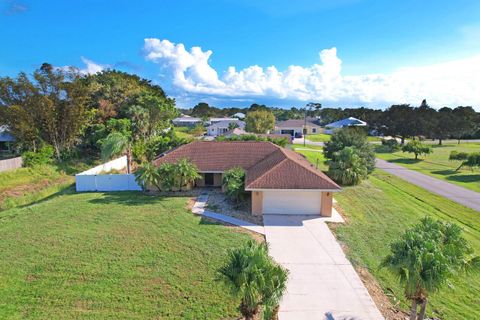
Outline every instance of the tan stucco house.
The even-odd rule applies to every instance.
[[[315,123],[316,119],[307,119],[306,121],[303,119],[288,119],[290,120],[283,121],[276,123],[275,128],[275,133],[280,134],[289,134],[293,137],[297,137],[304,134],[314,134],[321,133],[322,129],[319,125]]]
[[[273,214],[294,214],[332,216],[332,197],[334,192],[340,191],[340,187],[327,176],[313,166],[300,154],[268,142],[240,141],[199,141],[181,146],[158,157],[153,163],[157,166],[164,162],[175,162],[180,159],[187,158],[197,166],[203,177],[195,182],[197,187],[221,187],[223,173],[234,167],[241,167],[246,171],[245,190],[251,193],[252,209],[252,215]]]

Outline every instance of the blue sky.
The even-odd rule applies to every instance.
[[[0,0],[0,30],[3,43],[0,52],[0,76],[14,76],[20,71],[31,72],[44,61],[59,66],[73,65],[90,72],[106,68],[116,68],[135,73],[159,83],[183,106],[190,106],[202,99],[219,106],[240,106],[258,102],[281,106],[302,105],[308,101],[319,101],[330,106],[387,106],[392,103],[419,103],[423,97],[436,106],[463,104],[479,106],[480,66],[480,1],[408,1],[376,1],[348,0],[326,1],[298,0],[256,1],[252,0],[178,1],[64,1]],[[323,51],[324,61],[318,54]]]

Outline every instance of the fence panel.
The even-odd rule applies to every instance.
[[[5,171],[13,170],[22,167],[22,158],[20,157],[15,157],[17,158],[13,158],[4,160],[0,160],[0,172]]]

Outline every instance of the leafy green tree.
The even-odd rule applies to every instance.
[[[456,171],[460,170],[464,166],[468,167],[472,169],[476,167],[480,167],[480,152],[469,153],[452,151],[449,157],[449,160],[453,160],[462,161],[460,165],[456,170]]]
[[[426,155],[431,153],[432,151],[431,147],[422,143],[418,140],[412,140],[402,147],[402,151],[405,152],[410,153],[414,153],[415,157],[415,160],[417,160],[419,155]]]
[[[223,184],[225,192],[228,197],[233,200],[238,204],[244,198],[245,194],[245,172],[241,167],[236,167],[228,170],[224,172],[223,179]]]
[[[463,236],[461,228],[457,225],[434,220],[426,217],[417,225],[406,231],[399,240],[391,243],[391,254],[384,259],[380,266],[387,268],[398,277],[400,283],[404,286],[406,298],[412,301],[410,320],[423,320],[425,316],[428,296],[442,288],[447,282],[461,271],[474,270],[479,270],[480,264],[480,259],[473,255],[473,250]],[[417,319],[418,305],[420,305],[420,311]]]
[[[327,162],[329,166],[328,175],[334,180],[344,185],[358,185],[362,180],[367,178],[368,174],[368,170],[366,160],[359,155],[355,147],[346,147],[341,150],[334,153],[332,159]]]
[[[258,110],[256,111],[252,111],[247,113],[245,120],[246,123],[245,130],[249,132],[264,134],[269,132],[273,130],[275,126],[275,118],[274,114],[270,111],[264,110]]]
[[[162,177],[159,168],[151,163],[146,163],[135,171],[134,176],[135,174],[135,179],[140,186],[141,186],[145,191],[150,184],[156,187],[158,191],[161,191],[161,181]]]
[[[194,164],[189,160],[187,158],[183,158],[178,160],[175,164],[175,174],[177,178],[178,184],[178,188],[181,190],[184,186],[194,182],[195,179],[201,178],[201,177],[195,164]]]
[[[437,144],[442,145],[443,140],[446,139],[454,134],[454,127],[451,125],[449,125],[453,117],[451,108],[446,107],[442,107],[444,108],[439,109],[434,116],[433,137],[434,138],[438,139],[439,143]]]
[[[267,313],[266,319],[273,319],[276,310],[278,310],[278,303],[286,290],[286,284],[288,276],[288,271],[276,264],[268,254],[268,247],[264,244],[259,244],[252,240],[250,240],[242,247],[230,250],[226,264],[219,269],[222,278],[231,289],[234,296],[240,298],[240,311],[246,320],[253,320],[258,316],[263,305]]]
[[[325,143],[324,150],[325,157],[328,159],[333,160],[335,153],[342,150],[346,147],[355,147],[355,152],[359,157],[363,159],[369,173],[373,172],[375,165],[375,154],[372,147],[368,142],[366,133],[364,129],[352,127],[353,128],[345,128],[335,131],[331,136],[331,140]]]
[[[452,114],[453,118],[450,120],[449,124],[453,130],[453,136],[457,139],[459,144],[461,139],[474,133],[477,128],[478,115],[472,107],[466,107],[460,106],[453,109]]]
[[[7,125],[23,149],[34,150],[43,142],[53,146],[56,158],[59,159],[63,151],[68,151],[76,144],[88,119],[87,104],[89,96],[89,88],[81,80],[80,74],[74,69],[67,70],[57,68],[45,63],[38,69],[34,71],[32,79],[22,72],[16,79],[8,78],[0,78],[0,122]]]
[[[386,127],[385,133],[394,137],[399,136],[401,139],[401,144],[403,145],[406,138],[417,135],[417,123],[416,121],[413,107],[407,104],[403,104],[401,105],[394,105],[385,111],[383,115],[383,122]]]
[[[131,174],[132,150],[132,144],[131,137],[123,134],[119,132],[113,132],[107,136],[107,138],[102,141],[101,146],[101,158],[105,161],[110,159],[115,156],[123,154],[127,155],[127,173]]]
[[[26,167],[31,167],[39,165],[44,165],[52,162],[52,161],[54,157],[54,151],[53,147],[49,145],[45,145],[40,148],[36,151],[29,151],[25,152],[22,154],[22,158],[23,166]]]

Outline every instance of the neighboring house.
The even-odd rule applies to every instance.
[[[308,119],[305,123],[305,119],[290,119],[285,121],[279,122],[275,125],[275,134],[289,134],[293,137],[299,137],[305,134],[314,134],[321,133],[322,128],[317,124],[315,123],[316,119]]]
[[[330,134],[336,129],[338,129],[346,127],[350,127],[354,126],[363,127],[367,126],[366,122],[353,117],[349,117],[349,118],[344,119],[325,125],[325,133]]]
[[[245,119],[246,115],[244,113],[238,112],[239,113],[235,113],[233,116],[232,114],[232,118],[236,118],[241,120]]]
[[[249,134],[243,129],[239,128],[235,128],[233,129],[228,131],[221,135],[228,137],[237,136],[239,136]]]
[[[240,167],[246,171],[245,183],[245,190],[251,194],[252,215],[274,214],[315,215],[332,216],[332,193],[340,191],[340,187],[322,172],[318,170],[301,155],[293,151],[278,146],[269,142],[237,141],[210,142],[202,141],[197,141],[176,148],[158,157],[153,163],[157,166],[165,162],[173,163],[182,158],[186,158],[193,162],[198,168],[202,177],[195,182],[196,187],[220,187],[222,183],[223,173],[231,168]]]
[[[229,119],[217,122],[216,122],[207,127],[207,136],[211,136],[214,137],[225,134],[226,133],[230,130],[230,124],[235,123],[237,124],[239,128],[243,130],[245,127],[245,122],[241,121],[237,119]]]
[[[172,123],[177,126],[182,126],[193,127],[199,124],[201,124],[203,123],[202,119],[188,116],[182,116],[184,117],[179,117],[172,120]]]
[[[11,135],[6,126],[0,126],[0,150],[9,150],[10,148],[10,143],[14,142],[15,140],[14,136]]]
[[[236,118],[230,117],[232,118],[217,118],[211,117],[213,118],[210,118],[208,124],[209,122],[209,126],[210,124],[214,124],[225,121],[238,121],[238,119]]]

